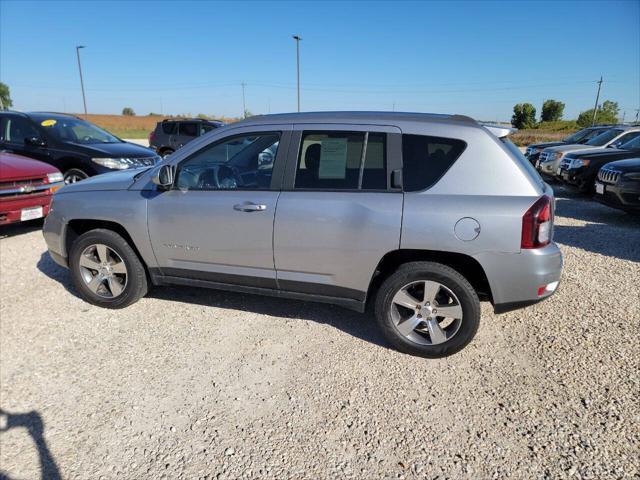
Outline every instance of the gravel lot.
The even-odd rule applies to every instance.
[[[401,354],[387,348],[369,317],[330,306],[196,289],[161,288],[126,310],[110,311],[88,305],[74,295],[67,273],[48,258],[38,224],[0,229],[0,381],[0,478],[314,478],[591,478],[640,478],[640,220],[558,189],[556,236],[567,262],[559,291],[552,299],[528,309],[497,316],[484,304],[483,321],[475,341],[460,353],[447,359],[430,361]]]

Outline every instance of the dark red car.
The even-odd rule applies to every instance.
[[[0,225],[45,217],[48,213],[53,192],[64,185],[63,177],[60,171],[51,165],[36,160],[13,154],[0,152]]]

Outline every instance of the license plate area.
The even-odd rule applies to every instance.
[[[595,190],[597,194],[603,195],[605,191],[605,185],[599,182],[596,182],[595,185]]]
[[[21,221],[26,221],[41,218],[43,217],[43,209],[42,205],[37,207],[33,207],[27,208],[21,210]]]

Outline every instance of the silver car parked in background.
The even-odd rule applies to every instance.
[[[87,302],[109,308],[126,307],[144,295],[150,284],[197,286],[332,303],[364,312],[369,304],[387,340],[402,351],[427,357],[452,355],[471,341],[480,323],[480,300],[491,301],[497,313],[530,305],[553,295],[560,278],[563,257],[552,240],[554,199],[552,190],[508,139],[510,129],[480,125],[470,118],[456,115],[360,112],[326,112],[259,116],[217,129],[191,142],[155,168],[99,176],[59,190],[43,231],[52,258],[70,269],[75,288]]]

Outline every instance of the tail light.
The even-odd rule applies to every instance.
[[[521,249],[529,249],[540,248],[549,244],[551,240],[551,235],[553,215],[551,198],[545,195],[541,197],[527,210],[522,219],[522,226]]]
[[[150,145],[155,139],[155,131],[151,131],[148,138]]]

